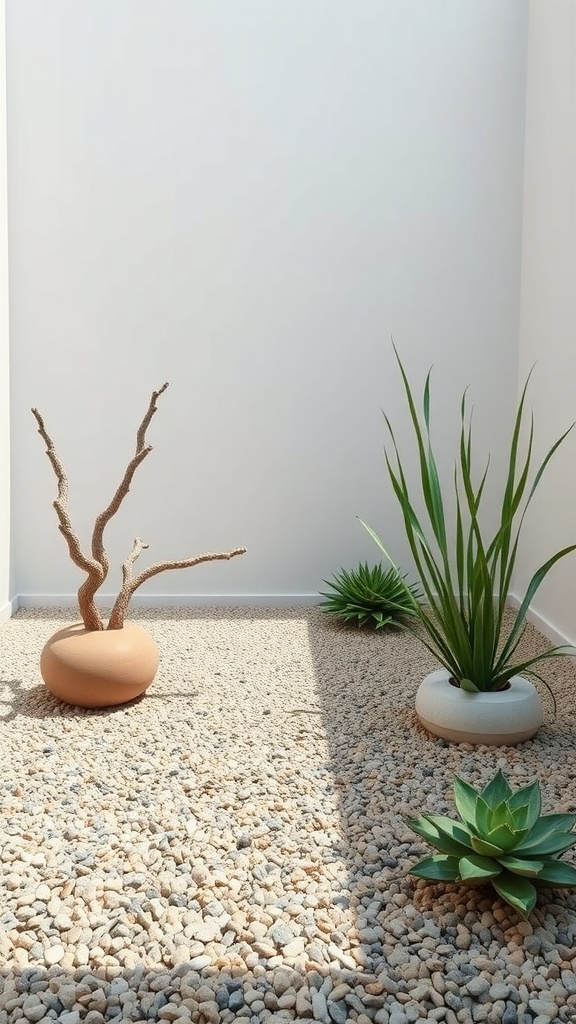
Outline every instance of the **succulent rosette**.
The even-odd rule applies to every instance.
[[[462,822],[440,815],[432,814],[408,821],[410,828],[441,852],[419,861],[409,872],[428,880],[466,883],[475,885],[490,883],[502,899],[526,918],[536,903],[538,885],[545,887],[576,887],[576,868],[558,859],[560,855],[576,845],[576,834],[572,830],[576,822],[576,813],[541,814],[540,782],[536,781],[514,792],[500,770],[480,792],[457,776],[454,785],[454,799]]]
[[[407,585],[397,569],[393,567],[386,569],[380,564],[370,566],[366,563],[360,563],[357,569],[349,571],[342,569],[334,577],[332,581],[324,581],[331,588],[331,592],[321,592],[320,596],[327,599],[319,604],[323,611],[345,622],[355,621],[358,626],[370,625],[377,629],[390,625],[398,624],[401,617],[416,615],[419,594],[416,587]]]

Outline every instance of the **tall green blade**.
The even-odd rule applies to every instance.
[[[511,531],[514,518],[525,489],[531,459],[533,432],[533,424],[531,428],[527,454],[518,484],[516,484],[516,467],[526,394],[532,370],[531,370],[524,385],[519,402],[515,419],[508,462],[508,473],[502,503],[500,529],[497,535],[497,543],[500,574],[499,601],[500,605],[507,600],[508,588],[506,581],[512,567],[509,560]]]
[[[512,541],[515,519],[527,484],[531,461],[534,429],[532,417],[526,456],[516,487],[509,501],[505,497],[503,502],[501,523],[500,528],[493,541],[494,549],[494,558],[498,561],[499,573],[499,604],[505,604],[510,587],[515,564],[520,533],[520,523]]]
[[[552,567],[562,558],[568,554],[576,550],[576,544],[572,544],[564,548],[549,558],[534,574],[531,579],[522,602],[516,616],[514,626],[507,640],[501,655],[501,660],[506,659],[508,651],[523,625],[527,613],[536,592]]]
[[[427,600],[433,614],[428,614],[425,607],[421,605],[415,610],[418,618],[424,626],[430,638],[429,642],[406,623],[403,628],[417,637],[455,678],[461,678],[461,666],[462,662],[459,652],[465,651],[466,635],[462,628],[456,629],[457,642],[455,655],[454,646],[448,641],[446,632],[437,625],[444,622],[444,607],[440,601],[444,600],[450,614],[450,596],[440,575],[433,576],[433,563],[426,561],[426,553],[422,556],[415,542],[411,549]],[[369,525],[359,518],[360,522],[392,565],[395,564],[379,537]],[[437,579],[441,595],[441,600],[430,588],[423,569],[427,566],[431,577]]]
[[[441,552],[446,551],[446,533],[441,496],[436,486],[437,478],[436,466],[431,451],[429,453],[423,434],[410,385],[405,371],[395,346],[393,346],[396,358],[401,374],[417,445],[420,468],[420,476],[422,491],[431,526]],[[429,373],[426,380],[425,393],[429,390]]]
[[[438,471],[431,444],[430,435],[429,410],[429,395],[430,373],[428,373],[425,384],[423,404],[424,418],[426,430],[426,484],[430,492],[430,498],[433,511],[433,520],[436,525],[435,533],[442,554],[447,551],[447,543],[443,501]]]
[[[458,594],[460,614],[463,619],[465,618],[465,608],[467,585],[466,585],[465,562],[464,557],[465,553],[464,534],[461,505],[458,490],[457,472],[455,467],[454,476],[455,497],[456,505],[455,542],[456,562],[456,569],[458,585]]]
[[[568,429],[562,434],[550,448],[540,466],[536,474],[528,496],[528,504],[531,500],[540,482],[541,478],[551,459],[558,448],[572,430],[576,424],[572,423]]]

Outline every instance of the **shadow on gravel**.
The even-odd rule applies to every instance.
[[[101,708],[83,708],[63,705],[61,701],[51,695],[42,684],[30,689],[23,689],[21,681],[15,681],[19,686],[13,686],[12,682],[0,681],[0,687],[6,686],[12,689],[12,698],[7,700],[0,697],[0,721],[7,722],[21,716],[38,719],[81,718],[103,717],[127,714],[131,708],[139,705],[145,698],[147,702],[161,702],[165,704],[170,701],[189,700],[193,695],[189,692],[171,691],[169,695],[150,692],[139,696],[121,705]]]
[[[19,679],[0,679],[0,721],[9,721],[18,713],[15,709],[15,705],[19,702],[25,702],[28,691],[24,686],[23,680]]]
[[[48,1024],[53,1020],[65,1024],[105,1024],[109,1021],[124,1022],[195,1021],[204,1024],[229,1024],[234,1020],[259,1024],[260,1020],[280,1024],[290,1021],[316,1019],[331,1024],[342,1024],[357,1019],[365,1009],[359,1002],[356,1010],[342,1000],[336,1002],[327,1000],[327,995],[341,987],[351,993],[359,975],[352,978],[349,972],[331,971],[322,976],[309,971],[308,976],[288,968],[277,967],[267,978],[264,966],[251,973],[240,967],[228,971],[207,967],[198,972],[185,963],[175,968],[151,968],[141,963],[129,969],[118,967],[82,967],[66,971],[56,966],[50,968],[32,967],[11,970],[0,968],[0,1020],[5,1024],[18,1020]],[[314,1010],[310,1004],[310,991],[314,992]]]
[[[359,993],[370,1019],[398,1024],[435,1019],[457,1024],[485,1021],[489,1024],[522,1024],[576,1021],[576,984],[574,948],[576,936],[576,895],[566,890],[542,890],[530,922],[525,922],[490,889],[425,883],[408,874],[410,866],[433,851],[408,826],[405,819],[432,812],[456,817],[452,794],[455,773],[480,787],[500,767],[520,786],[540,777],[546,811],[575,809],[574,794],[567,789],[562,747],[568,762],[575,758],[574,690],[576,671],[565,663],[548,673],[557,692],[558,713],[554,716],[549,695],[542,691],[546,722],[535,739],[515,748],[481,747],[448,744],[421,729],[414,710],[415,693],[423,676],[435,667],[426,649],[408,634],[393,630],[376,632],[338,625],[318,612],[309,614],[309,639],[334,783],[337,788],[349,900],[357,923],[349,938],[366,971],[377,976],[377,984]],[[528,632],[531,644],[545,643],[533,630]]]

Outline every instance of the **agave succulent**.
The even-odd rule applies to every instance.
[[[572,830],[576,822],[576,814],[562,813],[541,815],[541,799],[540,784],[536,781],[514,792],[500,769],[480,793],[457,776],[454,785],[454,798],[462,823],[441,815],[429,815],[408,821],[408,826],[442,852],[419,861],[409,872],[422,878],[440,881],[454,881],[472,884],[491,883],[497,894],[524,917],[528,917],[537,900],[536,884],[551,887],[576,887],[576,869],[558,859],[562,853],[576,845],[576,834]]]
[[[323,580],[332,589],[332,593],[321,592],[321,596],[327,598],[320,605],[324,612],[334,615],[344,621],[357,621],[358,627],[371,623],[376,629],[397,621],[402,615],[415,615],[418,595],[415,587],[406,585],[403,578],[395,567],[385,570],[381,563],[370,567],[367,563],[360,563],[357,569],[349,572],[343,569],[331,581]]]

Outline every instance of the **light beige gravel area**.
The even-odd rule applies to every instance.
[[[429,812],[454,814],[451,791],[455,771],[477,786],[501,766],[515,786],[540,778],[546,810],[576,810],[576,666],[565,658],[544,668],[558,707],[543,689],[547,720],[535,739],[513,749],[447,745],[419,728],[412,706],[419,681],[434,665],[424,647],[400,631],[374,633],[339,627],[315,609],[161,609],[131,616],[150,628],[162,652],[159,675],[145,697],[124,708],[90,712],[61,705],[44,690],[37,665],[43,642],[71,616],[68,610],[24,610],[0,628],[0,786],[3,836],[0,857],[0,1024],[15,1020],[97,1024],[107,1021],[192,1020],[201,1024],[318,1020],[328,1024],[409,1024],[432,1019],[454,1024],[541,1024],[576,1021],[576,893],[543,891],[530,922],[523,922],[488,889],[429,885],[406,874],[428,848],[407,827],[404,817]],[[524,641],[530,649],[544,642],[531,627]]]

